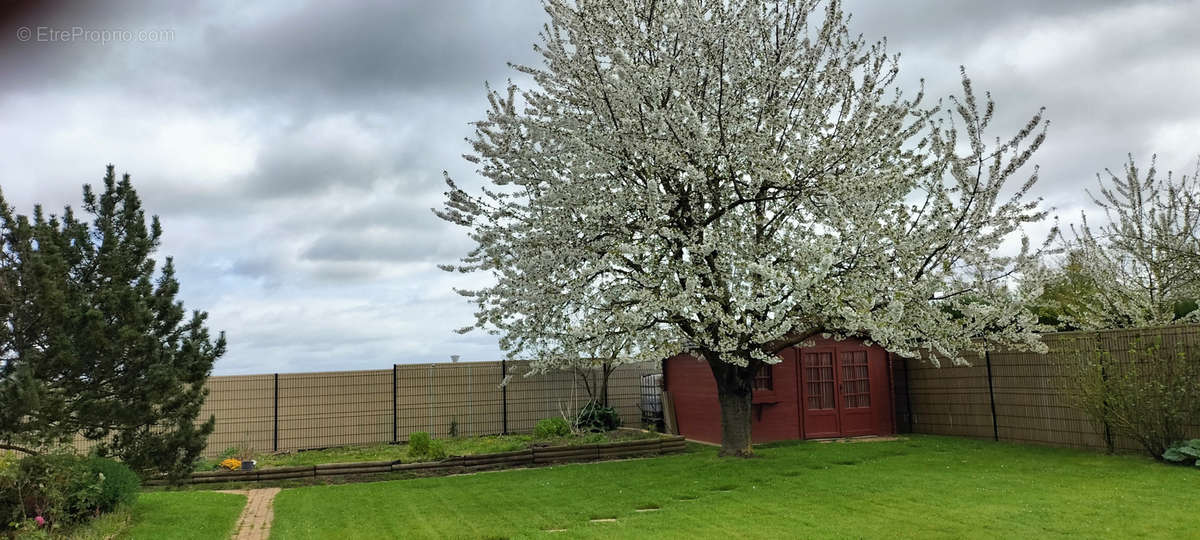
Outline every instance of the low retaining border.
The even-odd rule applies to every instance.
[[[676,453],[686,450],[686,442],[683,436],[664,436],[656,439],[568,446],[534,447],[525,450],[465,456],[457,456],[434,462],[403,463],[399,460],[349,463],[341,463],[259,469],[248,471],[223,471],[197,472],[181,483],[194,484],[271,481],[328,476],[360,475],[393,472],[413,472],[433,476],[481,470],[536,466],[575,462],[585,462]],[[166,480],[149,480],[147,485],[165,485]]]

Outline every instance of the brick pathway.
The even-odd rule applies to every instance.
[[[247,495],[247,503],[238,521],[233,539],[238,540],[264,540],[268,539],[273,517],[273,499],[279,492],[281,488],[265,488],[261,489],[241,490],[227,490],[222,492]]]

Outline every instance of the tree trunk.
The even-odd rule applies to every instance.
[[[601,389],[602,403],[605,407],[609,407],[609,380],[614,368],[612,366],[609,362],[604,362],[602,365],[602,376]]]
[[[751,432],[752,422],[751,410],[754,376],[761,362],[752,359],[746,368],[724,362],[714,355],[706,355],[716,381],[721,412],[722,440],[719,456],[746,457],[753,457]]]

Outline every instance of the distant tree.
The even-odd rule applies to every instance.
[[[156,216],[147,224],[141,204],[127,174],[118,182],[112,166],[108,166],[102,194],[84,185],[83,208],[93,219],[90,225],[77,219],[69,206],[60,217],[46,216],[38,205],[31,218],[16,214],[0,196],[0,318],[0,447],[32,452],[69,441],[78,434],[98,442],[97,453],[117,456],[136,470],[182,474],[188,471],[214,428],[214,418],[195,424],[207,392],[204,385],[214,362],[226,350],[223,332],[214,342],[204,325],[206,313],[194,312],[186,319],[183,305],[175,299],[179,286],[170,257],[156,277],[154,254],[163,231]]]
[[[1043,286],[1043,292],[1029,307],[1037,315],[1039,323],[1050,329],[1061,331],[1081,330],[1075,321],[1094,319],[1100,315],[1095,311],[1100,309],[1097,299],[1098,293],[1096,283],[1085,270],[1082,255],[1076,251],[1067,251],[1059,267],[1048,269]]]
[[[721,405],[722,455],[750,456],[752,380],[762,365],[779,362],[778,353],[820,335],[865,338],[906,356],[929,352],[950,360],[982,347],[974,338],[1041,348],[1022,295],[999,295],[997,285],[1036,268],[1038,249],[1025,240],[1010,257],[995,253],[1023,225],[1046,217],[1037,200],[1024,199],[1037,174],[1021,172],[1045,136],[1040,112],[1012,137],[989,144],[985,132],[995,110],[990,99],[980,107],[964,73],[963,93],[946,115],[896,91],[897,57],[851,33],[839,1],[661,2],[646,0],[547,0],[550,22],[542,34],[543,67],[516,66],[537,84],[532,90],[491,91],[488,118],[478,123],[470,159],[491,183],[474,196],[447,179],[451,191],[438,216],[467,228],[478,246],[453,270],[490,273],[493,283],[464,293],[477,305],[475,327],[497,332],[507,353],[558,365],[625,339],[619,358],[654,361],[686,351],[706,360],[714,375]]]
[[[1098,175],[1100,190],[1091,200],[1102,208],[1108,221],[1097,227],[1092,226],[1085,211],[1081,216],[1081,225],[1072,228],[1074,235],[1068,246],[1077,256],[1075,273],[1094,287],[1087,309],[1064,313],[1069,324],[1082,328],[1108,328],[1150,326],[1200,321],[1200,311],[1194,308],[1200,295],[1200,186],[1195,175],[1178,177],[1168,172],[1165,178],[1158,174],[1154,158],[1148,171],[1140,171],[1131,155],[1121,177],[1106,169],[1105,176]]]

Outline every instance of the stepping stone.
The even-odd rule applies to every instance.
[[[617,518],[595,518],[588,521],[595,523],[608,523],[617,522]]]
[[[565,532],[568,530],[564,528],[559,528],[557,529],[544,529],[544,532],[550,533],[554,533]]]
[[[661,509],[659,508],[639,508],[641,509],[636,509],[635,512],[649,512],[658,511]]]

